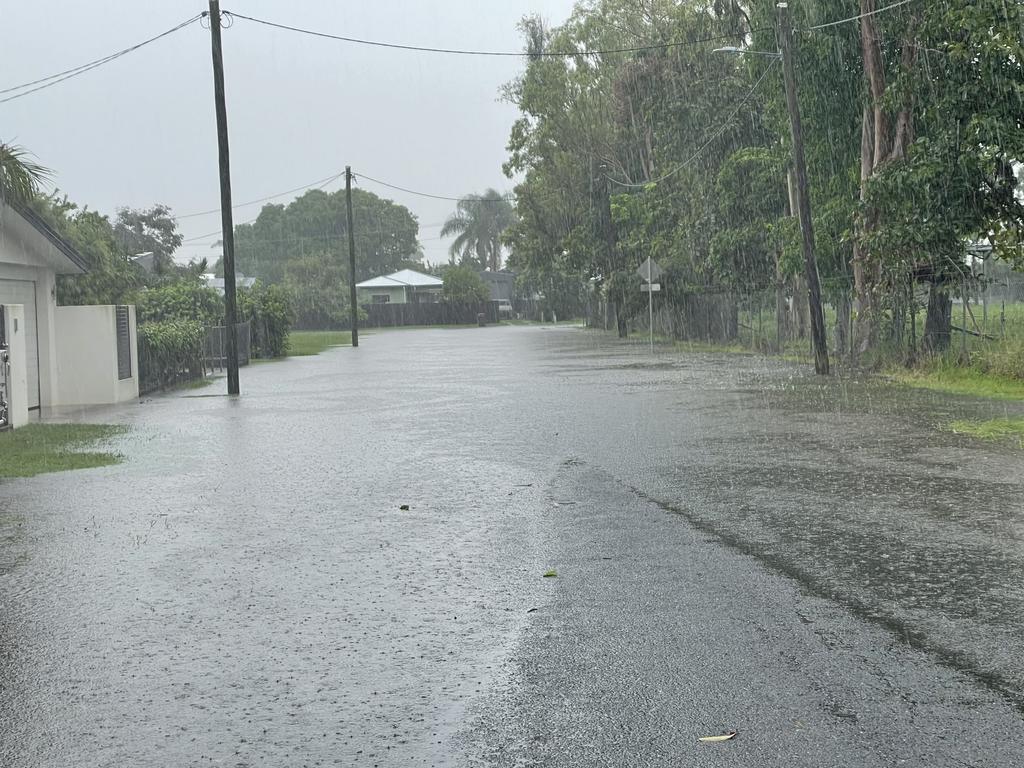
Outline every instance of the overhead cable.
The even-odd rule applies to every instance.
[[[427,198],[458,202],[509,202],[511,195],[506,195],[499,197],[486,198],[480,197],[453,197],[418,191],[392,184],[366,175],[353,172],[353,176],[395,190]]]
[[[204,11],[153,37],[104,57],[73,68],[56,73],[49,76],[0,90],[0,94],[14,93],[0,100],[0,104],[20,98],[52,86],[102,66],[172,34],[186,27],[207,16],[208,12]]]
[[[724,40],[734,40],[739,36],[735,34],[719,35],[691,40],[594,50],[564,51],[509,51],[458,49],[400,44],[352,37],[328,33],[275,22],[234,12],[224,11],[236,18],[279,29],[359,45],[420,52],[470,56],[511,57],[529,58],[542,57],[574,57],[668,49]],[[752,30],[752,34],[766,30]]]
[[[809,27],[805,28],[805,31],[810,31],[822,29],[839,25],[850,22],[857,21],[864,18],[882,13],[908,4],[916,0],[901,0],[899,2],[864,13],[854,16]]]
[[[232,205],[232,209],[236,209],[268,201],[291,194],[313,188],[321,188],[344,175],[344,170],[328,177],[288,190],[273,194],[265,197],[244,202]],[[175,219],[184,219],[197,217],[221,212],[220,207],[212,209],[174,216]]]
[[[678,166],[656,179],[640,183],[628,183],[619,181],[607,175],[608,180],[620,186],[630,188],[638,188],[658,183],[672,176],[690,165],[709,146],[730,127],[731,122],[753,95],[767,76],[775,62],[774,59],[754,84],[750,91],[745,95],[732,111],[722,122],[722,126],[703,143],[697,150]]]

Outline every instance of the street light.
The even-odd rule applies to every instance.
[[[715,51],[743,54],[763,55],[782,60],[783,64],[786,98],[790,121],[799,224],[801,228],[805,271],[808,289],[812,342],[816,373],[822,375],[829,374],[829,363],[814,239],[802,129],[796,90],[796,81],[791,48],[792,30],[789,17],[788,3],[782,1],[776,5],[779,13],[780,40],[782,49],[779,53],[755,51],[734,47],[719,48]]]

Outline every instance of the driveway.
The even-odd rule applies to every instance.
[[[4,766],[632,766],[1009,766],[1024,754],[1024,452],[937,431],[953,417],[1002,415],[1008,406],[845,380],[816,381],[803,367],[759,357],[656,352],[578,328],[518,327],[389,331],[365,336],[361,347],[242,369],[242,398],[223,397],[219,383],[90,416],[133,426],[114,446],[127,456],[122,465],[0,484],[0,755]],[[707,745],[696,738],[736,730],[735,740]]]

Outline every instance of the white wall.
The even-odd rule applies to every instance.
[[[139,398],[138,374],[137,332],[135,308],[129,306],[129,322],[132,376],[124,381],[118,378],[115,307],[111,305],[58,307],[54,310],[57,381],[56,406],[113,404]]]
[[[10,369],[7,385],[11,427],[16,428],[28,423],[28,416],[26,354],[26,325],[24,319],[24,306],[10,304],[3,307],[7,342],[9,347]]]

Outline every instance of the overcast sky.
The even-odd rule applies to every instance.
[[[525,64],[519,58],[465,57],[374,48],[314,38],[239,20],[223,33],[234,199],[238,203],[294,188],[343,170],[345,166],[399,186],[449,196],[512,187],[501,171],[509,129],[517,114],[513,106],[499,102],[499,86],[515,77]],[[216,208],[219,202],[216,141],[208,31],[196,24],[100,68],[24,98],[0,105],[0,139],[23,145],[55,173],[55,184],[77,202],[111,215],[118,206],[144,207],[163,202],[180,215]],[[360,38],[439,47],[520,50],[523,44],[514,26],[522,16],[536,11],[556,25],[568,16],[574,0],[375,0],[371,2],[222,0],[222,8],[290,25]],[[207,7],[201,0],[43,0],[28,2],[1,1],[0,18],[6,31],[0,54],[0,89],[42,77],[106,55],[164,31]],[[363,180],[359,186],[405,205],[420,219],[420,238],[429,262],[447,261],[447,243],[437,238],[440,226],[455,204],[384,189]],[[212,256],[220,221],[217,213],[180,220],[183,236],[196,239],[183,248],[179,257]],[[256,217],[259,204],[235,210],[236,224]]]

